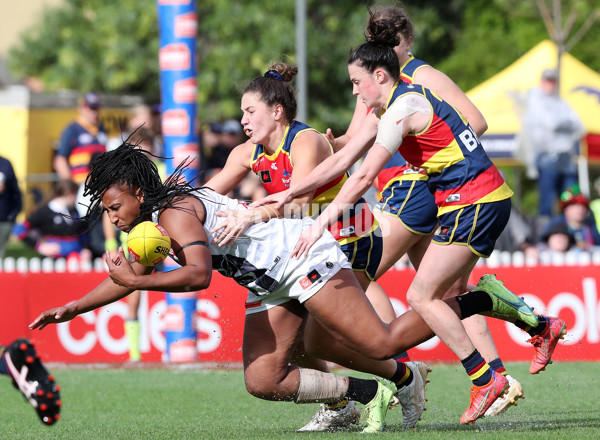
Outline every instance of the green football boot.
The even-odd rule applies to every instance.
[[[484,312],[482,314],[514,323],[517,319],[532,327],[536,327],[538,323],[537,315],[533,311],[524,301],[509,290],[505,288],[502,281],[496,279],[495,274],[487,274],[482,276],[477,285],[475,290],[486,292],[492,300],[493,304],[492,311]]]
[[[365,433],[371,433],[380,432],[385,429],[385,419],[389,404],[393,401],[394,396],[397,391],[396,386],[391,381],[379,378],[375,378],[378,382],[378,388],[376,396],[371,401],[365,405],[366,418],[363,414],[363,418],[366,419],[366,426],[362,432]]]

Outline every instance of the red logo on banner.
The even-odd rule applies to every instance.
[[[189,167],[193,168],[197,168],[199,165],[199,149],[197,144],[191,143],[178,146],[173,148],[174,163],[178,164],[186,160],[191,160],[188,165]]]
[[[188,136],[190,132],[190,120],[187,112],[183,109],[174,109],[170,110],[166,110],[162,116],[162,131],[164,136]]]
[[[193,362],[197,361],[197,350],[196,341],[192,339],[181,339],[181,340],[171,343],[169,347],[169,361],[174,362]]]
[[[174,102],[179,103],[192,103],[196,102],[197,96],[197,78],[188,78],[178,81],[176,81],[174,85]]]
[[[191,3],[191,0],[158,0],[158,4],[161,5],[187,5]]]
[[[197,16],[195,12],[188,12],[190,13],[181,14],[175,18],[174,31],[175,36],[179,38],[192,37],[196,37],[197,33]]]
[[[161,70],[186,70],[191,68],[191,55],[188,46],[182,43],[175,43],[173,44],[169,44],[162,47],[159,52],[159,66]]]
[[[168,305],[163,316],[163,320],[165,328],[164,329],[168,331],[182,331],[184,328],[184,313],[180,305]]]

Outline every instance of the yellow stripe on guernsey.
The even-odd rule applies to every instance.
[[[427,169],[429,173],[440,173],[446,168],[460,161],[464,160],[464,156],[456,140],[451,141],[447,147],[440,150],[422,165]]]

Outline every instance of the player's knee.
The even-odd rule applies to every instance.
[[[248,392],[255,397],[266,400],[279,400],[278,379],[277,381],[278,375],[270,372],[257,372],[257,375],[252,371],[246,370],[244,375],[245,385]]]
[[[252,396],[263,399],[268,400],[273,400],[268,397],[272,394],[273,390],[272,384],[269,383],[269,381],[265,381],[264,378],[252,377],[245,376],[245,385],[247,390]]]
[[[406,299],[408,304],[411,308],[415,310],[419,310],[421,308],[422,304],[422,297],[415,292],[408,291],[410,292],[407,292]]]

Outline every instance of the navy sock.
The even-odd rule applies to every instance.
[[[474,385],[481,386],[488,384],[492,377],[492,371],[490,367],[483,358],[479,352],[476,349],[473,353],[463,360],[461,360],[462,364]]]
[[[406,364],[402,362],[397,362],[397,369],[395,373],[390,380],[395,383],[399,387],[403,387],[409,385],[413,380],[414,376],[411,369],[406,366]]]
[[[538,324],[536,327],[532,327],[522,321],[518,320],[515,323],[516,326],[526,332],[531,336],[539,335],[546,329],[548,322],[547,318],[542,315],[538,315]]]
[[[505,375],[506,375],[506,370],[500,358],[497,358],[489,362],[489,364],[490,368],[500,374]]]
[[[398,355],[399,356],[394,357],[394,360],[402,362],[408,362],[411,360],[407,351],[405,351]]]

